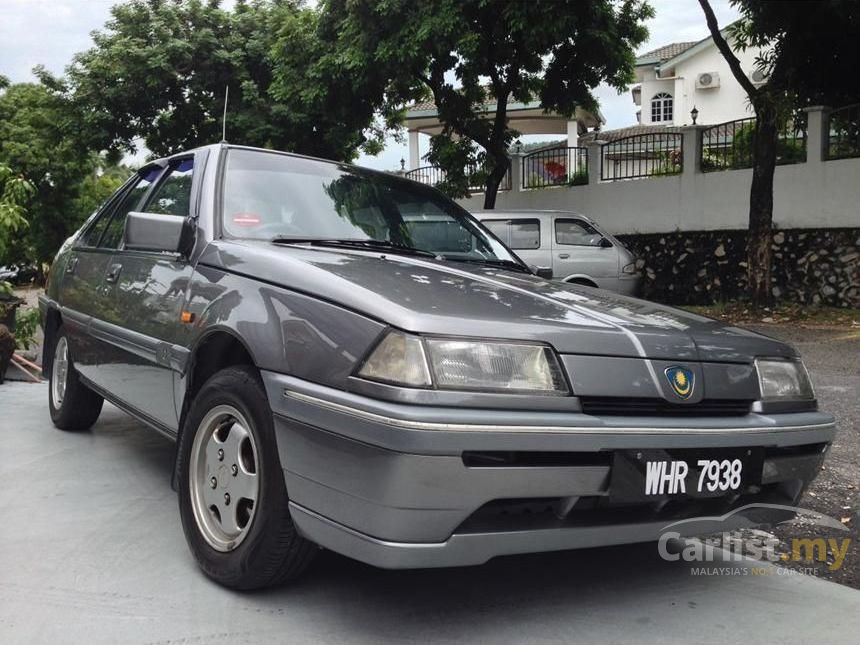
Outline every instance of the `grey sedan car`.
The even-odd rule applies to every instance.
[[[41,306],[51,419],[60,430],[81,431],[95,424],[105,399],[178,443],[173,479],[187,543],[205,573],[223,585],[246,590],[279,583],[301,574],[321,546],[382,568],[470,566],[500,555],[653,540],[669,522],[729,513],[751,503],[795,505],[821,465],[835,431],[833,417],[818,411],[810,380],[795,350],[779,341],[685,312],[583,286],[549,281],[536,275],[475,218],[433,189],[384,173],[288,154],[223,144],[204,147],[144,166],[60,249]]]

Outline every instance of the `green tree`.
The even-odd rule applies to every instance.
[[[26,208],[35,190],[34,186],[23,176],[15,173],[8,165],[0,163],[0,261],[6,256],[13,234],[28,228],[26,216]]]
[[[465,192],[470,181],[468,167],[482,167],[485,171],[485,208],[493,208],[499,185],[509,167],[508,147],[517,134],[507,120],[508,99],[523,102],[538,100],[544,108],[569,116],[579,107],[595,110],[597,101],[590,90],[603,81],[622,91],[632,80],[634,49],[648,37],[643,22],[653,11],[644,1],[572,0],[513,2],[506,0],[323,0],[318,31],[320,41],[327,44],[309,77],[338,91],[333,96],[366,115],[382,113],[385,125],[395,122],[406,102],[430,95],[436,103],[444,132],[432,138],[429,159],[447,171],[447,189],[456,196]],[[495,109],[494,119],[485,118],[488,105]]]
[[[747,94],[757,116],[752,145],[752,180],[750,194],[748,248],[748,274],[751,302],[755,307],[764,307],[772,302],[771,277],[772,257],[773,181],[779,146],[778,139],[781,124],[792,111],[805,105],[820,104],[839,104],[860,100],[854,77],[857,43],[860,38],[860,5],[849,0],[774,2],[763,0],[730,0],[740,12],[742,18],[729,29],[728,39],[720,29],[708,0],[699,0],[715,44],[727,62],[735,78]],[[766,84],[756,87],[745,73],[728,40],[733,40],[735,48],[761,47],[763,52],[756,61],[757,67],[769,78]]]
[[[100,162],[80,144],[78,125],[68,101],[40,84],[11,84],[0,95],[0,161],[14,168],[17,173],[26,177],[35,189],[30,200],[27,228],[19,227],[9,234],[0,263],[19,262],[45,262],[50,260],[64,239],[74,231],[87,214],[75,210],[74,201],[78,198],[81,181],[95,172]]]
[[[338,130],[323,112],[309,112],[304,104],[282,87],[273,93],[273,53],[277,35],[294,23],[300,28],[293,34],[304,39],[306,26],[313,33],[314,12],[302,8],[298,0],[239,0],[231,11],[221,7],[218,0],[133,0],[112,7],[112,17],[102,31],[94,33],[94,48],[77,55],[67,71],[66,91],[73,98],[93,149],[134,150],[141,139],[154,154],[160,156],[221,140],[225,89],[229,87],[226,137],[230,142],[283,149],[341,159],[352,158],[362,140],[351,131]],[[312,41],[305,47],[279,48],[277,55],[280,76],[302,83],[302,69],[321,47]]]

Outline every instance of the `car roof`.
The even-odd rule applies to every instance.
[[[219,151],[223,149],[231,149],[244,150],[278,155],[340,166],[344,166],[364,172],[407,181],[411,181],[397,175],[345,162],[278,150],[230,143],[226,142],[205,145],[177,152],[171,155],[149,161],[140,167],[139,171],[154,166],[165,167],[171,160],[204,151]],[[421,184],[421,182],[411,182]]]

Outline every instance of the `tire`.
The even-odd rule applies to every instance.
[[[258,373],[250,366],[235,366],[219,371],[204,384],[192,402],[179,441],[177,464],[180,514],[187,542],[200,567],[207,576],[222,585],[233,589],[248,590],[278,585],[297,578],[310,564],[319,548],[298,534],[289,513],[287,492],[278,454],[270,406]]]
[[[73,359],[65,332],[61,325],[54,335],[53,360],[51,369],[48,396],[50,413],[53,424],[59,429],[66,431],[81,431],[89,429],[97,420],[103,407],[103,398],[83,384],[77,371],[74,367]]]

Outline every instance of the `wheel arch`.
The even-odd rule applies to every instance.
[[[574,274],[564,278],[563,282],[574,284],[578,284],[591,287],[599,288],[595,280],[589,276],[585,274]]]
[[[191,351],[183,385],[181,389],[182,401],[176,444],[178,448],[186,417],[196,395],[207,380],[217,372],[228,367],[239,365],[248,365],[258,370],[259,368],[253,354],[244,339],[232,329],[218,327],[207,330],[196,342]],[[172,484],[176,490],[178,473],[174,467]],[[178,461],[178,452],[174,462]]]

